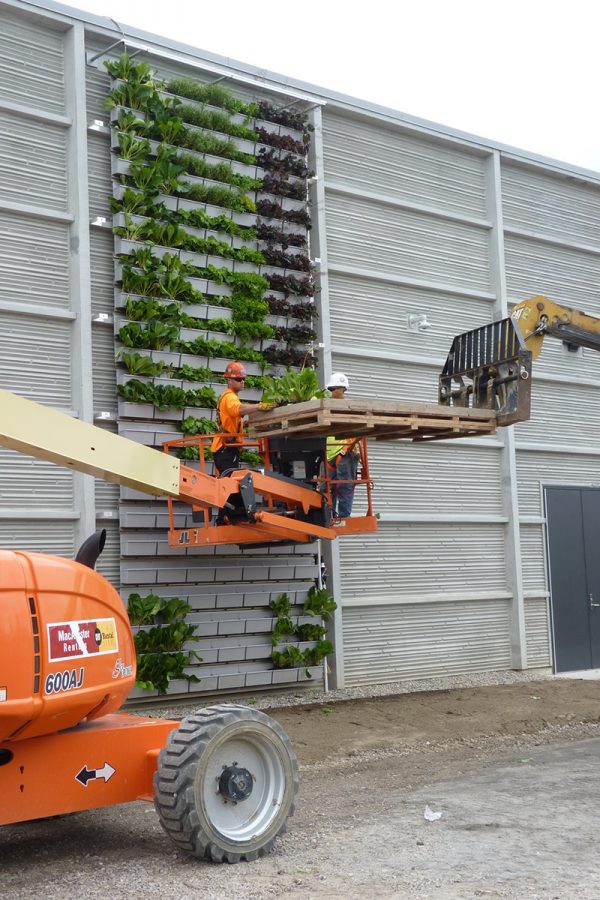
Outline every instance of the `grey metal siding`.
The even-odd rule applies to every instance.
[[[598,484],[600,480],[600,453],[597,449],[600,435],[595,414],[600,397],[600,354],[586,349],[572,353],[559,341],[547,337],[540,359],[535,360],[531,420],[519,426],[516,437],[524,586],[526,591],[526,620],[528,653],[532,654],[530,665],[552,665],[548,607],[549,587],[545,562],[544,517],[542,486],[546,484]],[[505,159],[502,166],[502,183],[506,254],[507,285],[510,299],[515,301],[539,292],[560,303],[578,307],[597,315],[600,286],[600,242],[598,238],[598,217],[600,213],[600,185]]]
[[[328,107],[326,111],[324,134],[323,138],[328,182],[359,191],[367,189],[400,203],[428,205],[435,209],[460,215],[483,216],[485,212],[483,153],[469,155],[443,141],[433,141],[383,123],[341,113]]]
[[[73,372],[73,330],[77,315],[77,293],[71,283],[73,259],[71,252],[80,239],[75,231],[70,184],[76,159],[66,80],[67,62],[70,48],[68,28],[42,17],[3,6],[0,34],[0,334],[3,350],[0,360],[0,386],[72,414],[77,413],[73,380],[81,375]],[[72,556],[79,540],[81,502],[74,473],[4,450],[1,471],[0,546],[36,550]]]
[[[24,117],[15,112],[0,108],[0,193],[6,201],[27,202],[37,206],[47,206],[59,210],[66,210],[68,205],[65,163],[67,137],[64,125],[38,121]]]
[[[324,115],[325,183],[332,366],[349,374],[352,395],[432,402],[437,396],[437,379],[453,335],[490,320],[498,300],[491,240],[492,228],[489,165],[487,153],[420,135],[383,123],[325,108]],[[510,665],[510,638],[504,503],[502,493],[502,443],[497,439],[419,446],[404,442],[372,448],[371,474],[375,481],[374,504],[381,517],[378,534],[339,542],[345,674],[349,682],[389,680],[414,674],[475,669],[481,666],[481,647],[495,643],[500,650],[485,653],[490,668]],[[460,663],[451,637],[440,637],[449,618],[460,622],[470,611],[469,640],[462,645]],[[427,332],[409,333],[408,316],[412,313],[425,314],[431,326]],[[423,661],[431,635],[436,647],[436,663]],[[402,627],[412,617],[416,638]],[[413,615],[415,596],[424,600]],[[384,625],[377,624],[386,600]],[[386,631],[385,652],[377,655]],[[357,489],[357,509],[363,503]]]
[[[0,92],[5,100],[61,114],[65,108],[65,77],[62,33],[51,30],[54,26],[46,20],[34,21],[33,17],[25,17],[4,7],[2,11],[2,27],[0,37],[2,51],[0,55]]]
[[[388,681],[503,669],[510,667],[510,648],[508,638],[508,609],[506,601],[489,599],[484,601],[445,603],[403,604],[399,606],[351,607],[344,611],[344,645],[347,656],[346,669],[346,683],[350,686],[361,684],[374,684]]]

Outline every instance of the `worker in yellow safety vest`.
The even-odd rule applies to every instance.
[[[334,518],[345,518],[351,516],[359,459],[359,452],[357,443],[355,438],[338,439],[328,436],[326,448],[327,467],[330,480],[339,481],[347,483],[332,484],[331,488],[332,502],[332,514]],[[348,377],[343,373],[337,372],[331,375],[326,386],[331,393],[333,399],[344,399],[345,394],[349,387]]]

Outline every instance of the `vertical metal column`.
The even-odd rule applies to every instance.
[[[310,114],[310,121],[314,128],[312,148],[309,158],[310,167],[316,173],[316,180],[312,182],[310,190],[310,200],[312,208],[312,225],[310,243],[312,259],[319,259],[317,274],[320,300],[317,330],[319,344],[317,368],[321,384],[325,384],[332,371],[331,331],[330,323],[328,262],[326,230],[325,201],[325,175],[323,145],[323,130],[322,107],[314,107]],[[328,685],[333,688],[342,688],[344,684],[344,660],[339,546],[337,538],[335,541],[326,541],[322,546],[322,554],[327,572],[327,587],[337,604],[337,609],[330,624],[327,637],[334,644],[334,653],[331,662],[333,666]]]
[[[503,444],[501,455],[502,510],[508,519],[505,532],[505,561],[507,582],[512,594],[510,618],[511,664],[514,669],[527,669],[527,656],[524,599],[521,552],[515,441],[513,428],[500,429],[498,434]],[[492,283],[497,299],[494,311],[495,317],[501,319],[508,316],[508,309],[504,249],[500,152],[495,150],[488,159],[486,192],[488,211],[493,224],[490,236],[490,256]]]
[[[65,36],[65,62],[66,110],[73,123],[69,132],[67,152],[69,205],[73,218],[70,230],[70,286],[71,308],[75,315],[72,330],[72,392],[74,409],[82,421],[93,422],[93,410],[90,252],[86,98],[85,35],[84,24],[76,22]],[[78,538],[79,544],[96,529],[94,478],[75,473],[75,502],[79,513]]]

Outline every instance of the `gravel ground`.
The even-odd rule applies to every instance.
[[[188,701],[180,701],[163,705],[141,704],[133,706],[130,711],[142,715],[179,719],[190,714],[196,709],[218,703],[236,702],[250,705],[257,709],[266,710],[301,705],[319,705],[343,701],[386,697],[414,693],[506,685],[554,679],[550,670],[537,670],[519,671],[508,670],[501,671],[409,680],[326,691],[306,688],[255,695],[248,694],[225,696],[221,695],[217,698],[199,698],[192,703]]]
[[[269,711],[291,737],[301,767],[297,812],[289,821],[288,832],[277,840],[274,851],[256,862],[217,867],[178,851],[164,834],[151,804],[138,802],[0,828],[0,897],[10,900],[87,900],[117,897],[135,900],[311,900],[414,899],[425,900],[596,900],[600,895],[600,870],[595,839],[600,792],[596,766],[600,750],[600,682],[507,672],[374,686],[327,693],[313,689],[240,699]],[[178,719],[202,704],[186,704],[142,711]]]

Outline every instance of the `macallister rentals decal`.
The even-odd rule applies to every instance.
[[[112,618],[87,621],[73,621],[47,624],[49,661],[53,662],[83,657],[90,657],[118,652],[118,641],[115,620]]]

